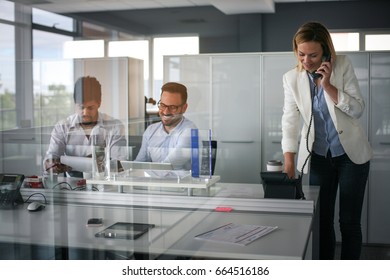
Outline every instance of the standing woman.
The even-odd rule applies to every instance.
[[[372,155],[372,151],[363,128],[358,119],[362,116],[365,106],[354,70],[348,57],[344,55],[336,55],[329,31],[322,24],[315,22],[308,22],[300,27],[293,38],[293,49],[299,64],[283,76],[284,96],[284,102],[282,122],[282,147],[285,164],[285,171],[290,178],[295,178],[295,168],[307,174],[307,166],[310,165],[310,185],[320,185],[320,259],[334,259],[335,243],[334,218],[336,194],[339,186],[339,197],[340,205],[339,220],[342,238],[341,259],[359,259],[362,245],[361,214],[365,188],[369,171],[369,161]],[[303,120],[300,143],[298,144],[300,126],[300,115]],[[295,165],[295,155],[298,151],[299,144],[297,167]]]

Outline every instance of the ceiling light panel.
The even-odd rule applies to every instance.
[[[274,13],[275,9],[274,0],[243,0],[239,1],[233,0],[211,0],[211,3],[217,8],[227,15],[234,14],[258,13]]]

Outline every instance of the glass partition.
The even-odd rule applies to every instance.
[[[18,67],[33,70],[33,78],[32,91],[27,83],[21,88],[27,91],[18,93],[27,95],[31,92],[33,96],[26,96],[25,100],[33,99],[32,109],[34,113],[34,119],[24,127],[14,128],[14,125],[8,128],[4,127],[2,132],[1,159],[2,172],[20,173],[26,176],[42,176],[44,171],[43,160],[48,149],[54,126],[58,123],[63,121],[76,112],[75,102],[73,95],[76,80],[82,76],[96,77],[101,86],[102,96],[102,102],[99,108],[105,126],[109,125],[108,116],[118,120],[121,126],[118,132],[124,135],[125,141],[120,143],[120,155],[122,159],[131,160],[133,156],[133,144],[138,146],[139,150],[140,140],[135,143],[131,140],[135,137],[141,137],[145,127],[144,123],[145,105],[143,89],[143,61],[129,58],[112,58],[108,59],[61,59],[56,60],[46,59],[17,62]],[[3,107],[7,94],[1,94]],[[20,109],[14,108],[14,113]],[[3,116],[3,123],[7,118]]]
[[[256,241],[256,247],[247,247],[236,257],[249,258],[306,258],[310,247],[312,221],[318,190],[304,185],[306,201],[265,200],[259,174],[269,159],[281,159],[280,140],[280,121],[283,99],[282,74],[295,64],[291,53],[252,53],[188,56],[169,56],[165,58],[165,81],[183,82],[188,88],[188,110],[184,113],[200,130],[208,133],[198,138],[197,153],[206,159],[197,158],[199,177],[192,176],[192,170],[174,170],[171,164],[153,163],[137,168],[134,161],[141,147],[145,123],[145,103],[142,60],[124,58],[67,60],[39,60],[18,62],[33,69],[33,99],[35,118],[32,126],[1,131],[1,172],[25,174],[26,179],[21,190],[24,201],[48,202],[38,215],[30,215],[27,203],[17,205],[10,215],[0,211],[0,217],[4,225],[0,230],[0,243],[15,245],[17,249],[10,249],[10,258],[109,259],[158,259],[182,257],[209,258],[224,256],[215,245],[195,244],[194,236],[224,225],[228,212],[233,222],[254,223],[260,222],[267,226],[285,226],[300,241],[282,251],[274,252],[268,242]],[[70,162],[66,164],[80,170],[82,174],[50,172],[54,166],[44,167],[43,162],[49,146],[55,124],[75,112],[73,96],[74,83],[80,76],[96,76],[101,84],[103,94],[101,110],[122,123],[126,142],[120,142],[118,154],[121,158],[112,162],[113,149],[96,150],[97,145],[112,146],[99,138],[88,147],[81,158],[72,158],[76,164],[89,164],[97,161],[96,155],[104,157],[103,176],[93,176],[93,168],[90,164],[85,171]],[[369,241],[388,242],[375,218],[386,209],[386,196],[382,196],[385,170],[388,163],[386,138],[388,134],[387,124],[388,108],[384,92],[387,82],[388,53],[350,53],[369,111],[361,118],[365,127],[370,129],[370,140],[374,146],[375,155],[369,189],[370,198],[368,208],[370,221],[363,220],[363,227],[368,228]],[[97,236],[118,222],[154,224],[138,241]],[[86,225],[90,218],[103,218],[103,224],[96,228]],[[291,237],[280,230],[284,239],[278,240],[279,234],[270,234],[270,239],[277,244]],[[101,126],[97,126],[101,135],[119,136]],[[209,173],[202,174],[203,163]],[[377,232],[370,234],[370,227]]]
[[[1,65],[0,70],[0,131],[13,128],[17,126],[16,107],[16,101],[15,96],[16,92],[15,87],[15,42],[14,38],[15,26],[0,23],[0,31],[1,35],[0,44],[0,61]]]

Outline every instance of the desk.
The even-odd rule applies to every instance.
[[[180,256],[209,258],[256,259],[302,259],[311,257],[311,246],[313,217],[319,190],[315,188],[307,192],[316,199],[303,201],[289,200],[251,199],[218,196],[210,197],[183,197],[163,195],[128,194],[109,192],[92,192],[22,189],[24,199],[33,192],[42,191],[50,202],[42,212],[28,212],[25,205],[20,205],[14,210],[0,212],[0,219],[2,223],[0,230],[0,242],[5,243],[97,250],[102,252],[113,251],[122,251],[146,253],[152,258],[158,259],[168,256]],[[230,222],[275,226],[279,226],[277,230],[243,247],[234,245],[218,244],[196,240],[193,236]],[[152,223],[156,225],[149,233],[134,241],[128,240],[97,238],[93,235],[106,227],[119,221]],[[92,217],[103,217],[104,227],[90,228],[85,226],[87,220]],[[229,213],[215,212],[215,206],[228,205],[235,210]],[[223,184],[219,188],[225,191]]]
[[[236,259],[305,259],[307,256],[307,250],[311,251],[309,245],[312,217],[309,215],[303,215],[275,214],[254,212],[236,213],[224,213],[210,212],[207,216],[199,220],[200,222],[193,227],[163,253],[167,254],[193,257],[197,258]],[[211,230],[229,223],[265,225],[270,226],[279,226],[276,230],[246,246],[242,246],[233,244],[223,244],[210,241],[203,241],[194,239],[194,236]],[[197,211],[193,216],[200,214]]]
[[[187,189],[187,194],[192,195],[194,189],[202,189],[208,191],[210,186],[212,186],[220,180],[220,176],[213,176],[210,178],[203,177],[195,178],[191,177],[190,171],[176,170],[153,170],[135,169],[121,172],[112,176],[112,178],[97,178],[87,179],[87,184],[92,185],[118,186],[121,193],[124,185],[125,186],[151,188],[182,189]]]

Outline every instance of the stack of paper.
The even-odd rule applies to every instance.
[[[229,223],[220,227],[196,236],[194,237],[197,239],[211,241],[240,245],[244,246],[265,235],[271,232],[277,228],[277,226],[271,226],[249,225],[237,224],[233,223]]]

